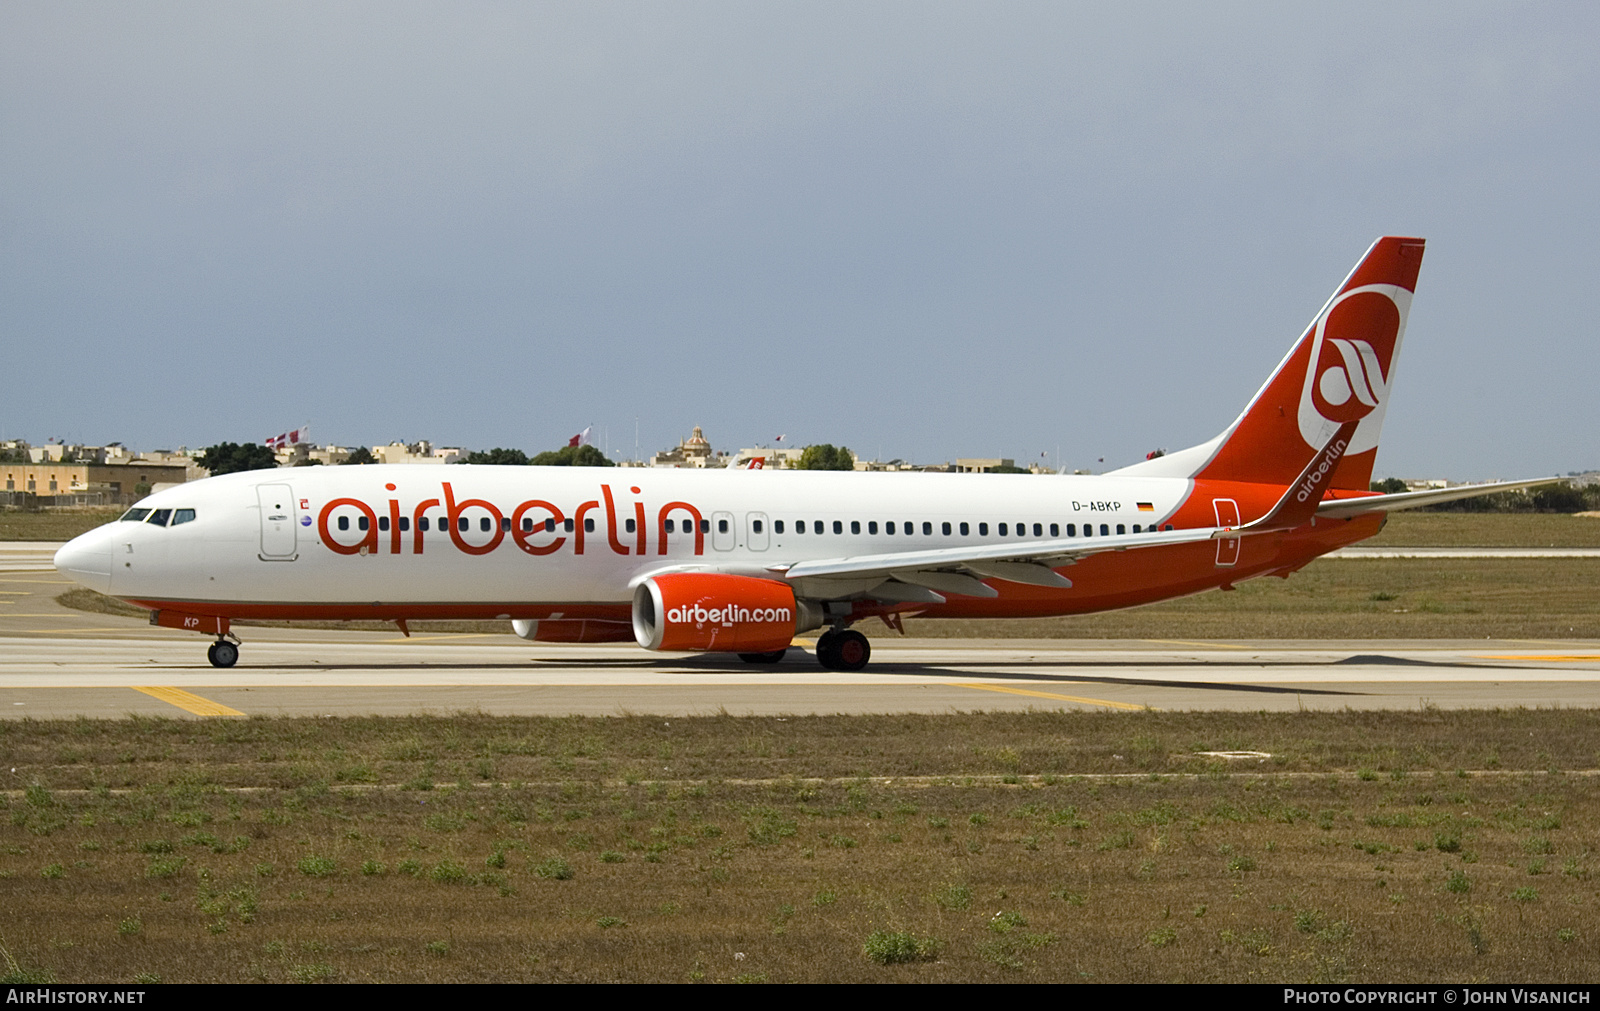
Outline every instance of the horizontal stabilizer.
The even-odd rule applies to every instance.
[[[1515,491],[1561,483],[1566,479],[1559,477],[1544,478],[1461,486],[1438,489],[1330,500],[1322,502],[1316,510],[1316,516],[1326,518],[1348,518],[1375,512],[1393,512],[1497,493]]]

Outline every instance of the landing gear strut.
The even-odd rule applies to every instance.
[[[867,666],[871,651],[869,641],[862,633],[848,629],[837,629],[826,632],[817,640],[816,653],[819,663],[828,670],[858,671]]]
[[[234,666],[238,659],[239,653],[238,645],[225,639],[218,639],[208,648],[207,655],[209,661],[214,667],[227,668]]]

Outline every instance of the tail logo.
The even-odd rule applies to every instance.
[[[1372,408],[1378,406],[1380,398],[1387,393],[1383,372],[1374,349],[1368,341],[1333,338],[1325,344],[1335,350],[1338,361],[1322,370],[1317,385],[1315,402],[1319,413],[1330,420],[1342,421],[1360,418]],[[1353,397],[1357,404],[1349,404]],[[1349,417],[1339,416],[1348,413]]]
[[[1301,434],[1310,447],[1322,446],[1335,428],[1347,422],[1372,418],[1358,429],[1346,452],[1357,453],[1375,447],[1392,379],[1392,367],[1402,335],[1411,292],[1393,285],[1368,285],[1343,293],[1331,302],[1317,320],[1298,414]]]

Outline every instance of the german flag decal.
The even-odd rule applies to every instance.
[[[1137,505],[1138,510],[1142,512],[1153,512],[1154,510],[1153,504],[1149,502],[1138,502]]]

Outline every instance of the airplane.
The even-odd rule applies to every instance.
[[[54,566],[76,582],[150,610],[151,624],[214,636],[207,658],[217,667],[233,667],[240,648],[232,621],[387,619],[409,635],[408,620],[501,619],[527,640],[562,643],[636,642],[648,650],[735,653],[748,663],[777,663],[798,634],[822,628],[814,653],[829,670],[857,671],[869,663],[870,641],[852,625],[875,618],[899,629],[905,616],[971,618],[1061,616],[1134,606],[1277,575],[1285,578],[1320,555],[1377,534],[1391,511],[1555,482],[1549,478],[1389,494],[1369,491],[1381,428],[1424,248],[1422,239],[1390,236],[1372,244],[1233,423],[1206,443],[1098,475],[982,475],[482,466],[376,465],[237,472],[163,490],[59,549]]]

